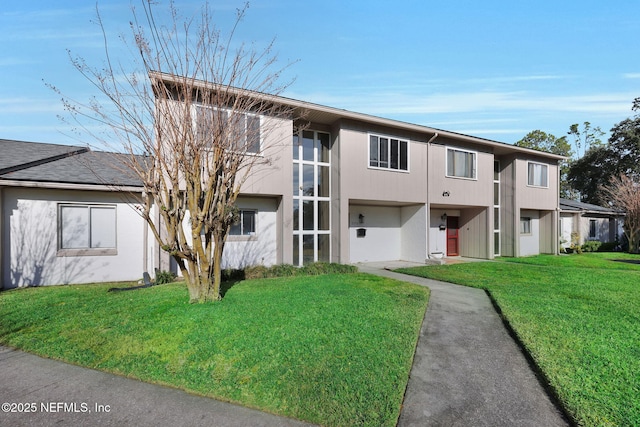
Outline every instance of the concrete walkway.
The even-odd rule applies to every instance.
[[[429,305],[421,331],[398,426],[536,426],[565,426],[569,425],[561,413],[553,404],[519,348],[509,334],[484,291],[437,281],[399,274],[383,269],[409,265],[405,263],[359,264],[360,271],[410,282],[429,287],[431,291]]]
[[[273,426],[309,426],[310,424],[215,400],[189,394],[179,390],[147,383],[48,359],[0,346],[0,404],[11,403],[19,404],[21,413],[5,412],[5,405],[0,412],[0,426],[154,426],[214,426],[218,427]],[[35,411],[25,412],[25,404],[35,403]]]

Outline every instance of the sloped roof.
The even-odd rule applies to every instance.
[[[229,93],[234,93],[239,96],[248,96],[290,107],[295,114],[310,122],[330,125],[344,119],[357,121],[376,125],[393,127],[399,129],[425,134],[429,137],[442,137],[464,142],[469,142],[491,148],[497,155],[506,155],[515,153],[532,155],[558,161],[567,159],[567,157],[555,154],[517,146],[506,143],[416,124],[390,119],[375,116],[298,100],[281,96],[272,95],[251,91],[251,90],[220,85],[200,80],[194,80],[172,74],[155,71],[149,71],[150,79],[169,85],[174,84],[182,84],[185,80],[190,84],[205,90],[215,91],[221,89]]]
[[[566,199],[560,198],[559,204],[562,211],[580,212],[584,214],[599,215],[603,215],[607,216],[616,215],[614,216],[624,215],[624,212],[609,208],[587,203]]]
[[[0,184],[4,180],[74,184],[142,187],[140,180],[125,166],[123,154],[93,151],[84,147],[17,141],[0,139],[0,150],[3,154],[0,158]]]

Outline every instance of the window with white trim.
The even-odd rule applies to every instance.
[[[221,132],[228,138],[230,138],[229,146],[237,151],[244,152],[251,154],[259,154],[261,149],[261,140],[260,117],[256,115],[218,108],[200,105],[196,105],[196,129],[198,137],[202,139],[212,138],[212,132]]]
[[[236,222],[231,226],[229,234],[232,236],[240,236],[255,235],[256,231],[256,221],[257,211],[253,210],[240,210],[239,213],[237,222]]]
[[[459,149],[447,148],[447,166],[446,177],[452,177],[472,179],[477,179],[477,154],[476,152]]]
[[[527,182],[529,186],[543,187],[546,188],[548,187],[548,165],[539,163],[531,162],[527,162],[528,174],[528,180]]]
[[[58,244],[58,249],[62,250],[73,249],[116,249],[116,206],[108,205],[60,204],[58,208],[58,231],[59,235]]]
[[[521,217],[520,220],[520,234],[526,235],[530,235],[532,234],[531,229],[531,217]]]
[[[408,171],[408,152],[409,142],[406,140],[375,135],[369,135],[369,167],[394,170]]]

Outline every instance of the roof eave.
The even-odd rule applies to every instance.
[[[567,160],[567,157],[517,146],[501,142],[472,136],[425,126],[380,117],[322,105],[276,95],[272,95],[216,84],[194,79],[187,78],[190,83],[205,89],[215,90],[219,88],[241,95],[251,95],[261,98],[265,101],[283,105],[299,111],[310,110],[334,115],[338,118],[357,120],[390,127],[396,127],[411,131],[441,136],[509,151],[516,153],[529,154],[539,157],[543,157],[558,161]],[[150,70],[149,75],[151,80],[179,83],[184,82],[184,78],[170,74]]]

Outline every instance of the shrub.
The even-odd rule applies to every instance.
[[[157,285],[169,283],[174,282],[176,278],[175,274],[173,272],[162,270],[164,271],[158,271],[156,272],[155,283]]]
[[[269,276],[267,277],[287,277],[300,275],[300,269],[294,265],[288,264],[281,264],[279,265],[275,265],[270,268],[268,272]]]
[[[598,252],[613,252],[618,250],[619,243],[615,242],[605,242],[607,243],[602,243],[598,250]]]
[[[299,267],[289,264],[280,264],[269,267],[261,266],[263,265],[248,267],[245,269],[243,278],[250,279],[297,276],[304,275],[310,275],[354,273],[357,272],[357,267],[351,265],[347,265],[335,263],[330,263],[318,262]]]
[[[223,282],[224,281],[232,281],[243,280],[245,277],[245,271],[241,269],[233,269],[227,268],[229,269],[224,269],[221,273]]]
[[[600,247],[602,243],[598,241],[586,241],[582,246],[582,251],[587,252],[597,252]]]
[[[269,277],[265,274],[267,274],[268,268],[264,266],[260,265],[257,266],[249,267],[248,267],[244,269],[244,275],[245,279],[253,279],[264,278]]]

